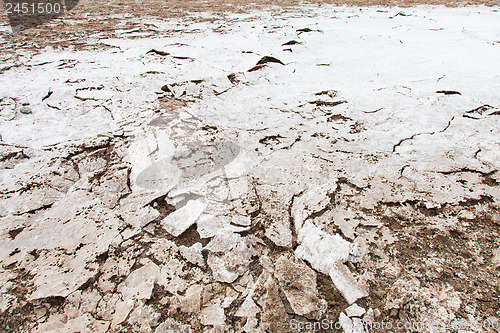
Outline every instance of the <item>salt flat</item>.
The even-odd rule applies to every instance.
[[[477,6],[454,8],[423,6],[408,8],[309,6],[277,11],[254,11],[217,17],[205,12],[182,18],[144,18],[137,29],[119,29],[85,37],[85,44],[101,46],[96,50],[50,47],[21,49],[0,64],[0,184],[2,203],[0,210],[0,306],[2,330],[30,332],[122,331],[189,332],[207,331],[292,332],[291,322],[305,324],[326,319],[339,323],[344,332],[363,332],[369,322],[418,323],[435,332],[483,332],[485,323],[498,323],[500,246],[498,229],[500,224],[500,15],[498,8]]]

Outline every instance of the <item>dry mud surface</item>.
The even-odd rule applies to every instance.
[[[315,3],[299,6],[265,7],[263,2],[242,8],[238,2],[171,2],[166,3],[108,2],[101,6],[82,1],[72,12],[45,25],[13,35],[5,23],[0,34],[0,332],[499,332],[500,311],[500,14],[498,6],[438,7],[406,7],[428,1],[393,2],[403,7],[340,7]],[[349,4],[379,4],[355,1]]]

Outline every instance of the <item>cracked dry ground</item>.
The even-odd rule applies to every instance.
[[[484,332],[486,320],[494,326],[500,315],[500,210],[499,117],[498,70],[475,65],[497,59],[498,43],[490,39],[477,22],[498,19],[497,11],[476,7],[457,9],[375,9],[306,7],[290,11],[172,19],[165,27],[157,17],[130,18],[120,29],[108,30],[102,35],[82,38],[77,46],[55,50],[33,47],[17,51],[2,70],[1,82],[10,82],[9,90],[2,88],[0,247],[0,331],[13,332],[294,332],[292,322],[301,324],[301,332],[314,331],[305,324],[327,319],[340,324],[327,331],[364,332],[363,324],[409,322],[434,325],[436,332]],[[413,54],[425,44],[419,37],[425,27],[430,40],[437,38],[436,52],[442,56],[463,40],[475,46],[464,68],[451,56],[447,65],[433,54],[402,60],[397,56]],[[468,29],[456,29],[448,19],[457,13]],[[358,30],[358,19],[372,22],[373,31]],[[351,54],[375,51],[373,59],[353,59]],[[33,113],[19,114],[19,107],[28,100]],[[421,326],[402,330],[382,328],[377,331],[429,331]],[[2,39],[20,43],[23,37],[2,34]],[[442,29],[451,35],[447,44],[439,41]]]

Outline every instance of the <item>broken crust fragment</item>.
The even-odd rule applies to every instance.
[[[201,309],[201,301],[203,289],[203,285],[196,284],[191,286],[186,290],[185,295],[181,299],[180,304],[181,302],[181,311],[188,313],[199,313]]]
[[[118,235],[119,221],[110,210],[99,205],[80,191],[75,191],[63,201],[48,210],[35,225],[19,234],[11,243],[16,248],[20,249],[20,255],[34,251],[45,250],[27,267],[33,276],[34,289],[28,297],[29,301],[55,296],[67,297],[82,285],[97,274],[98,266],[95,262],[97,256],[106,252]],[[88,209],[95,204],[93,211],[83,214],[78,212]],[[99,218],[107,218],[107,224],[100,223]]]
[[[288,316],[284,305],[279,295],[279,289],[274,279],[270,276],[264,285],[265,292],[261,299],[259,299],[259,304],[262,308],[261,321],[261,327],[264,331],[277,332],[285,332],[289,329]]]
[[[247,295],[239,308],[234,315],[237,317],[246,318],[246,323],[242,330],[246,332],[254,332],[267,330],[273,332],[285,332],[288,328],[288,313],[294,313],[298,315],[307,315],[317,310],[319,299],[317,294],[316,277],[316,272],[293,254],[289,253],[283,253],[276,258],[274,265],[269,258],[269,268],[264,270],[255,283],[252,283]],[[256,318],[260,318],[260,327],[259,320]],[[283,301],[285,297],[287,301]]]
[[[300,258],[309,262],[313,268],[325,274],[329,274],[331,268],[334,263],[340,262],[342,263],[347,261],[351,252],[354,252],[354,245],[351,243],[345,240],[338,234],[332,235],[327,233],[313,223],[312,220],[307,220],[299,231],[298,235],[299,245],[295,251],[295,254]]]
[[[201,200],[190,200],[185,206],[175,211],[166,217],[161,223],[162,226],[167,232],[176,237],[180,236],[184,232],[193,225],[203,212],[207,206],[205,202]]]
[[[249,293],[240,307],[235,314],[236,317],[246,317],[244,318],[255,317],[260,311],[260,309],[255,302],[252,297],[252,293]]]
[[[212,271],[215,280],[226,283],[233,283],[238,277],[246,272],[247,268],[251,261],[251,257],[254,253],[246,243],[246,239],[237,234],[231,233],[216,235],[204,249],[209,252],[207,262],[208,265]]]
[[[160,275],[160,268],[151,261],[140,268],[136,270],[129,274],[125,281],[118,287],[118,291],[123,295],[123,300],[136,299],[149,299],[151,296],[153,290],[154,284],[158,279]]]
[[[368,293],[362,288],[358,284],[352,274],[346,266],[340,263],[335,263],[331,269],[329,274],[334,284],[349,304],[353,304],[357,300],[364,297],[368,297]]]
[[[107,332],[109,328],[109,322],[94,319],[90,314],[85,314],[77,318],[72,319],[66,322],[64,326],[55,328],[51,326],[56,326],[61,323],[57,323],[50,322],[44,323],[39,326],[41,332],[51,333],[70,332]]]
[[[316,279],[316,273],[301,260],[294,255],[282,254],[277,260],[275,264],[275,270],[274,275],[291,306],[292,310],[299,315],[304,315],[317,310],[318,302]]]
[[[317,226],[310,220],[306,220],[302,228],[300,229],[298,237],[300,244],[294,252],[300,258],[309,262],[313,268],[325,274],[330,275],[332,281],[336,287],[342,294],[349,304],[354,303],[357,299],[368,296],[367,292],[359,286],[349,269],[342,263],[356,260],[357,250],[356,245],[344,240],[339,234],[333,235],[327,233]]]
[[[225,315],[224,310],[220,305],[221,304],[217,302],[213,304],[203,308],[200,314],[200,320],[203,325],[208,326],[212,326],[217,329],[223,329],[225,325],[225,319],[226,319]]]

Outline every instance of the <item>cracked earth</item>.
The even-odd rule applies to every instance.
[[[189,12],[162,17],[151,10],[145,15],[90,12],[91,4],[84,2],[68,15],[16,35],[3,23],[0,33],[0,275],[0,330],[7,332],[373,332],[500,332],[500,66],[500,15],[498,6],[436,7],[341,7],[312,4],[292,7],[248,8],[223,13],[187,6]],[[421,325],[389,328],[375,324],[390,322]],[[326,328],[313,325],[324,320],[339,324]]]

